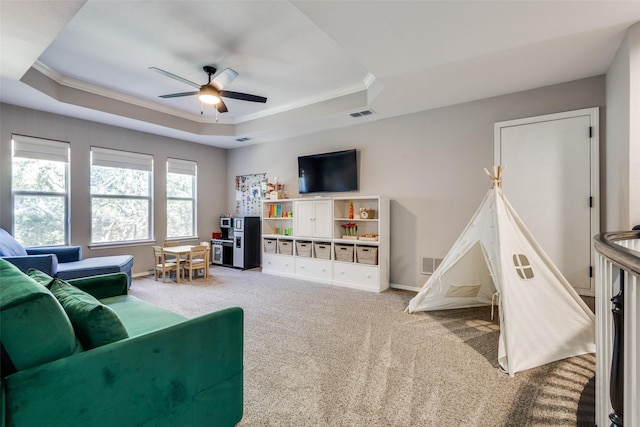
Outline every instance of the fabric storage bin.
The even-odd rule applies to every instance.
[[[369,246],[356,246],[356,262],[359,263],[364,264],[377,265],[377,258],[378,248]]]
[[[264,252],[267,253],[275,254],[276,252],[277,244],[277,240],[275,239],[264,239]]]
[[[279,254],[288,255],[292,255],[293,253],[293,242],[289,240],[278,240],[278,252]]]
[[[325,242],[315,242],[314,244],[315,258],[329,260],[331,259],[331,243]]]
[[[335,260],[339,261],[348,262],[354,262],[354,247],[351,245],[335,244]]]
[[[296,252],[297,256],[302,257],[311,257],[311,253],[312,243],[309,241],[296,241]]]

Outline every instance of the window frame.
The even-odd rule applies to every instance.
[[[91,181],[93,174],[93,166],[106,167],[117,169],[140,170],[148,172],[148,192],[147,196],[143,196],[116,194],[107,194],[93,193],[91,183],[89,187],[91,232],[89,248],[97,248],[127,246],[132,246],[151,243],[155,241],[154,236],[154,187],[153,156],[149,154],[131,152],[123,150],[98,147],[93,146],[89,149],[91,158],[89,176]],[[94,231],[93,227],[94,215],[93,203],[94,199],[101,199],[140,200],[147,201],[147,214],[148,232],[146,238],[139,239],[98,242],[94,241]]]
[[[173,158],[167,158],[166,165],[166,180],[165,184],[166,204],[166,213],[165,218],[167,219],[165,232],[167,240],[193,239],[198,237],[197,216],[197,162],[193,161]],[[192,205],[192,226],[191,235],[181,236],[169,236],[169,230],[168,213],[170,201],[191,201]],[[192,178],[191,197],[170,197],[168,193],[169,179],[169,174],[173,174],[190,175]]]
[[[29,244],[25,246],[34,247],[65,246],[70,244],[70,142],[34,137],[17,134],[12,134],[11,172],[10,176],[12,216],[12,234],[15,236],[20,236],[16,229],[15,201],[17,196],[53,197],[62,199],[64,208],[63,219],[64,235],[63,242],[54,244],[41,244],[36,246]],[[64,182],[65,192],[48,191],[16,190],[14,187],[14,158],[19,158],[64,163]]]

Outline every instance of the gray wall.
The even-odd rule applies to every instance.
[[[210,239],[212,231],[219,230],[218,216],[227,210],[226,203],[229,186],[227,182],[227,154],[226,150],[96,123],[4,104],[0,104],[0,227],[12,232],[11,181],[11,133],[71,142],[70,192],[71,196],[71,244],[81,245],[84,257],[120,254],[134,254],[134,274],[144,273],[154,268],[151,245],[127,246],[89,250],[91,231],[91,221],[89,185],[89,172],[90,146],[97,146],[150,154],[154,155],[154,230],[156,243],[162,244],[166,236],[166,157],[196,161],[198,165],[198,226],[200,239]]]
[[[602,222],[604,231],[628,230],[635,225],[640,224],[640,23],[630,28],[609,69],[606,78],[606,100],[608,112],[607,127],[607,140],[611,142],[606,147],[603,164],[605,168],[605,183],[604,188],[607,208]]]
[[[297,159],[299,155],[353,148],[359,149],[360,159],[360,189],[358,194],[391,197],[391,283],[408,287],[421,287],[427,277],[419,274],[419,260],[422,256],[442,258],[470,219],[490,186],[482,168],[493,166],[493,122],[592,107],[603,107],[605,103],[605,77],[599,76],[568,83],[417,113],[289,139],[230,150],[228,157],[228,171],[227,180],[231,183],[236,175],[266,172],[269,178],[278,177],[284,184],[288,197],[297,197]],[[231,193],[226,203],[230,207],[235,206]],[[601,122],[606,115],[601,108]],[[601,134],[601,144],[607,143]]]
[[[199,235],[206,239],[217,227],[217,218],[221,213],[235,210],[234,178],[238,175],[266,172],[270,178],[279,177],[290,197],[297,197],[297,157],[301,155],[356,147],[360,153],[360,194],[391,197],[391,283],[418,288],[427,278],[419,274],[419,257],[443,257],[469,220],[489,187],[483,168],[493,166],[493,122],[597,106],[605,105],[605,76],[599,76],[558,85],[337,129],[284,140],[226,151],[220,149],[7,105],[0,106],[0,226],[10,231],[12,222],[10,182],[10,139],[12,133],[69,141],[72,145],[71,188],[71,243],[82,245],[85,257],[131,252],[136,258],[134,273],[142,273],[152,268],[151,250],[148,245],[94,250],[88,248],[90,237],[89,172],[89,147],[95,145],[153,154],[155,163],[155,238],[158,243],[165,239],[164,165],[167,156],[198,161]],[[601,108],[601,121],[605,121],[606,113]],[[607,144],[601,134],[601,144]]]

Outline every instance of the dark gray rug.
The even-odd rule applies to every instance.
[[[402,312],[415,292],[391,290],[378,294],[263,274],[257,270],[243,271],[222,267],[213,267],[210,278],[184,283],[154,281],[153,277],[134,279],[130,294],[189,317],[193,317],[229,306],[239,306],[245,310],[245,412],[241,426],[558,426],[593,425],[593,383],[595,355],[575,357],[519,373],[512,379],[497,368],[498,321],[490,319],[490,307],[411,314]]]

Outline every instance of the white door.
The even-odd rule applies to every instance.
[[[592,275],[593,260],[592,237],[599,232],[598,139],[598,108],[589,109],[496,123],[494,128],[495,134],[494,159],[496,164],[506,166],[502,186],[507,198],[541,247],[579,293],[585,295],[594,295],[594,281]]]

